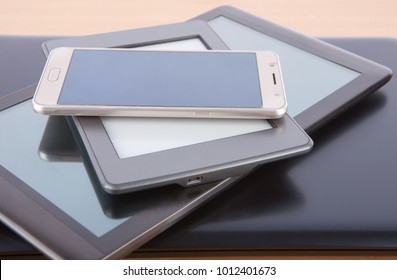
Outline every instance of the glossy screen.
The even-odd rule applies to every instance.
[[[158,107],[204,107],[227,108],[258,108],[262,107],[261,93],[255,53],[203,52],[170,51],[162,52],[154,51],[104,50],[74,50],[58,103],[65,105],[96,105]]]

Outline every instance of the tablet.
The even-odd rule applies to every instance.
[[[66,139],[73,139],[64,122],[34,113],[31,106],[31,99],[37,85],[33,85],[24,89],[1,98],[0,103],[0,124],[3,132],[0,147],[0,220],[14,230],[49,257],[59,259],[99,259],[120,257],[134,250],[179,220],[185,215],[233,183],[240,178],[229,178],[223,181],[200,185],[194,188],[181,188],[177,186],[168,186],[159,190],[145,191],[115,197],[106,193],[98,185],[96,178],[85,168],[84,161],[78,159],[73,143],[64,144]],[[48,128],[56,124],[60,124],[55,132],[66,138],[61,140],[48,134]],[[48,147],[43,158],[43,136]]]
[[[179,220],[185,215],[235,182],[238,178],[229,178],[221,181],[186,189],[178,186],[168,186],[158,192],[144,191],[116,198],[104,192],[90,168],[86,168],[84,158],[76,151],[76,144],[67,141],[73,139],[64,119],[54,119],[34,113],[31,106],[31,100],[36,84],[16,92],[0,97],[0,126],[2,130],[0,145],[0,219],[50,258],[90,259],[118,258],[134,250]],[[165,40],[167,46],[174,45],[189,47],[193,45],[218,46],[216,36],[211,37],[212,31],[202,23],[186,24],[182,23],[177,27],[158,27],[149,29]],[[136,30],[128,34],[138,36],[141,31]]]
[[[391,79],[391,70],[388,68],[322,41],[295,32],[235,8],[227,6],[223,6],[207,12],[193,19],[206,21],[231,50],[268,50],[276,52],[279,56],[283,74],[284,84],[288,101],[288,114],[292,117],[308,132],[312,132],[366,96],[382,86]]]
[[[73,117],[70,122],[81,148],[104,190],[112,194],[119,194],[172,184],[190,187],[248,173],[260,164],[300,154],[309,151],[312,146],[312,141],[293,119],[288,116],[275,120],[205,119],[90,117]],[[122,40],[114,40],[114,33],[52,41],[44,44],[46,53],[57,47],[67,46],[78,47],[91,47],[94,42],[99,47],[123,47],[145,49],[167,49],[180,50],[181,46],[167,39],[164,45],[158,38],[154,28],[146,28],[144,34],[133,31],[124,31],[121,36]],[[207,49],[211,47],[202,43],[196,38],[189,38],[189,45],[184,45],[183,50],[198,50]],[[217,37],[211,39],[212,48],[226,48]],[[189,33],[199,26],[204,30],[205,22],[190,22]],[[170,25],[174,31],[182,25]],[[207,25],[207,32],[213,32]],[[184,24],[182,32],[187,32]]]

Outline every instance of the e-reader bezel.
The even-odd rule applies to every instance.
[[[113,194],[119,194],[172,184],[186,185],[189,179],[198,176],[206,183],[244,174],[250,171],[259,164],[305,152],[311,149],[312,142],[302,129],[288,115],[280,119],[272,120],[274,128],[257,132],[167,150],[129,158],[119,158],[111,140],[99,117],[73,117],[71,124],[78,132],[76,134],[86,155],[90,159],[89,163],[97,175],[99,181],[106,191]],[[121,38],[112,34],[103,34],[74,39],[63,39],[45,43],[44,48],[47,54],[54,48],[63,46],[74,47],[136,47],[163,43],[157,38],[158,32],[152,32],[154,28],[146,28],[144,32],[136,34],[126,31],[117,33]],[[213,32],[204,21],[191,21],[188,30],[184,24],[181,32],[192,32],[195,28],[206,29],[209,34]],[[227,49],[226,45],[218,38],[206,36],[206,40],[208,49]],[[165,27],[174,31],[181,26],[176,24]],[[186,157],[188,155],[201,155],[193,161]],[[192,38],[191,33],[184,33],[182,39]],[[173,158],[173,164],[161,164]],[[203,154],[213,155],[210,157],[202,157]],[[164,40],[170,42],[169,34]],[[130,38],[127,44],[125,37]]]
[[[318,102],[314,104],[297,115],[293,117],[306,132],[311,133],[359,101],[366,96],[382,86],[390,80],[392,73],[390,69],[381,65],[337,47],[318,39],[309,37],[258,17],[230,6],[221,6],[191,19],[192,21],[201,20],[208,22],[219,17],[224,17],[259,32],[297,48],[325,59],[360,73],[361,75],[351,81]]]

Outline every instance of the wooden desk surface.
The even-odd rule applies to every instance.
[[[210,1],[198,0],[143,0],[48,0],[37,0],[33,1],[19,0],[0,0],[0,35],[84,35],[143,27],[184,21],[209,10],[222,5],[231,5],[290,28],[302,33],[313,36],[365,36],[382,36],[397,37],[397,1],[393,0],[281,0],[274,1],[258,0],[231,0],[227,1],[217,0]]]
[[[257,0],[206,1],[202,0],[169,0],[163,1],[143,0],[38,0],[34,1],[16,0],[0,0],[0,35],[85,35],[129,29],[184,21],[209,10],[222,5],[231,5],[261,17],[311,36],[346,37],[397,37],[397,1],[393,0],[282,0],[275,1]],[[397,251],[361,252],[319,251],[295,252],[270,251],[268,252],[210,252],[194,254],[190,252],[171,254],[131,254],[130,258],[218,258],[228,258],[301,259],[397,259]]]

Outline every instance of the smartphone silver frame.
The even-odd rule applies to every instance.
[[[55,115],[92,116],[116,116],[139,117],[172,117],[195,118],[218,118],[273,119],[282,117],[287,111],[287,103],[278,56],[275,53],[266,51],[259,52],[253,51],[234,51],[234,53],[255,53],[257,60],[258,74],[260,83],[261,95],[263,107],[259,108],[224,108],[202,107],[164,107],[134,106],[68,105],[58,104],[58,100],[62,90],[63,84],[66,78],[71,59],[75,50],[93,50],[135,52],[160,52],[156,50],[135,50],[120,48],[62,48],[55,48],[50,54],[40,80],[33,99],[33,107],[36,112],[44,114]],[[229,51],[219,51],[210,50],[206,51],[177,51],[180,52],[231,52]],[[177,52],[175,51],[159,51],[162,52]]]

